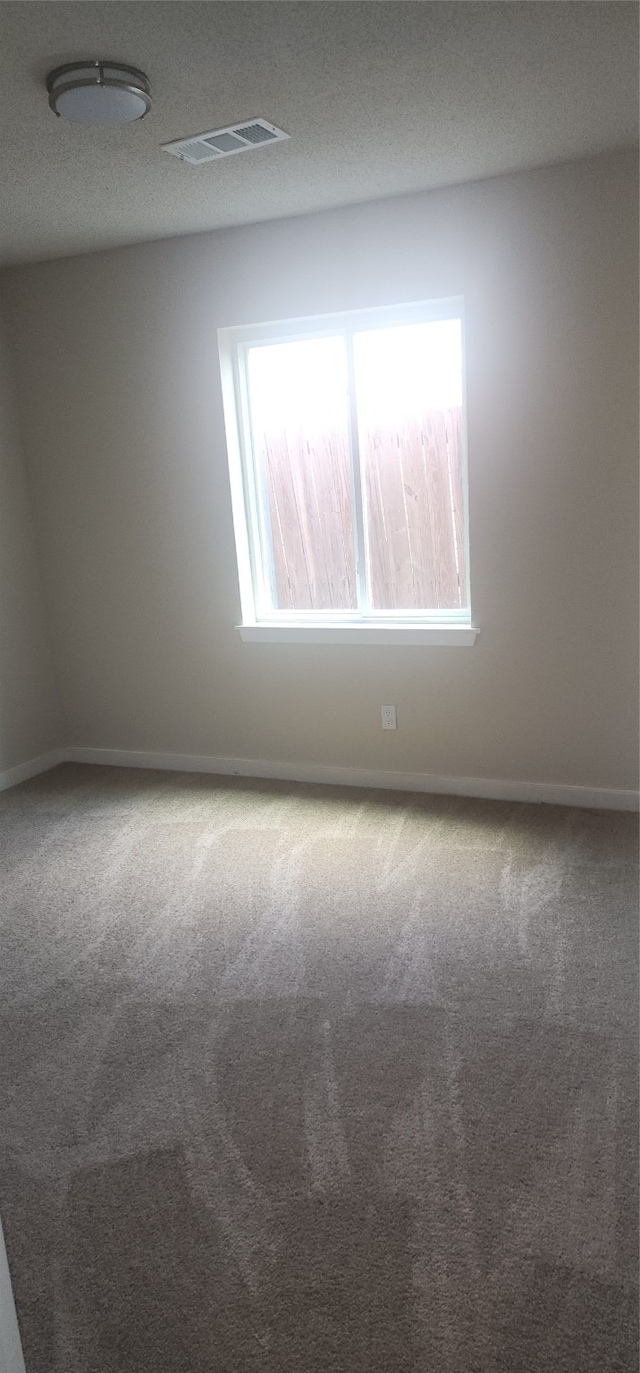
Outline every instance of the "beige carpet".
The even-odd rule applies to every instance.
[[[410,1373],[635,1373],[637,1366],[637,822],[633,815],[66,766],[0,796],[2,1053],[0,1063],[0,1203],[29,1373]]]

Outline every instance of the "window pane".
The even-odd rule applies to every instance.
[[[272,554],[271,582],[272,608],[293,610],[351,610],[357,607],[351,510],[346,356],[343,338],[335,337],[253,347],[248,352],[249,399],[255,460]]]
[[[354,335],[354,350],[359,442],[362,469],[371,602],[374,609],[423,610],[467,607],[462,470],[462,355],[460,319],[361,332]]]

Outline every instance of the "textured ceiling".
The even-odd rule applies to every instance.
[[[6,263],[55,256],[281,216],[447,184],[576,157],[636,141],[638,125],[637,5],[613,0],[474,3],[343,2],[257,3],[138,2],[7,2],[0,3],[0,260]],[[48,107],[43,78],[52,65],[100,55],[140,66],[151,76],[153,110],[142,123],[112,129],[85,129],[54,118]],[[160,143],[254,116],[263,116],[291,133],[291,142],[197,168],[186,167],[160,150]]]

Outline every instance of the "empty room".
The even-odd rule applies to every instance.
[[[424,1],[4,0],[0,15],[0,1373],[636,1373],[638,1352],[638,4],[611,0]]]

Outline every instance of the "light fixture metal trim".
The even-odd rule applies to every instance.
[[[144,118],[152,105],[149,80],[143,71],[124,63],[113,61],[90,59],[60,66],[50,72],[46,79],[50,107],[57,117],[71,118],[72,122],[89,123],[122,123]],[[116,117],[102,118],[73,117],[58,108],[58,103],[65,94],[92,88],[103,91],[112,90],[130,95],[138,102],[138,112],[125,113],[122,104]],[[136,108],[132,104],[131,111]]]

